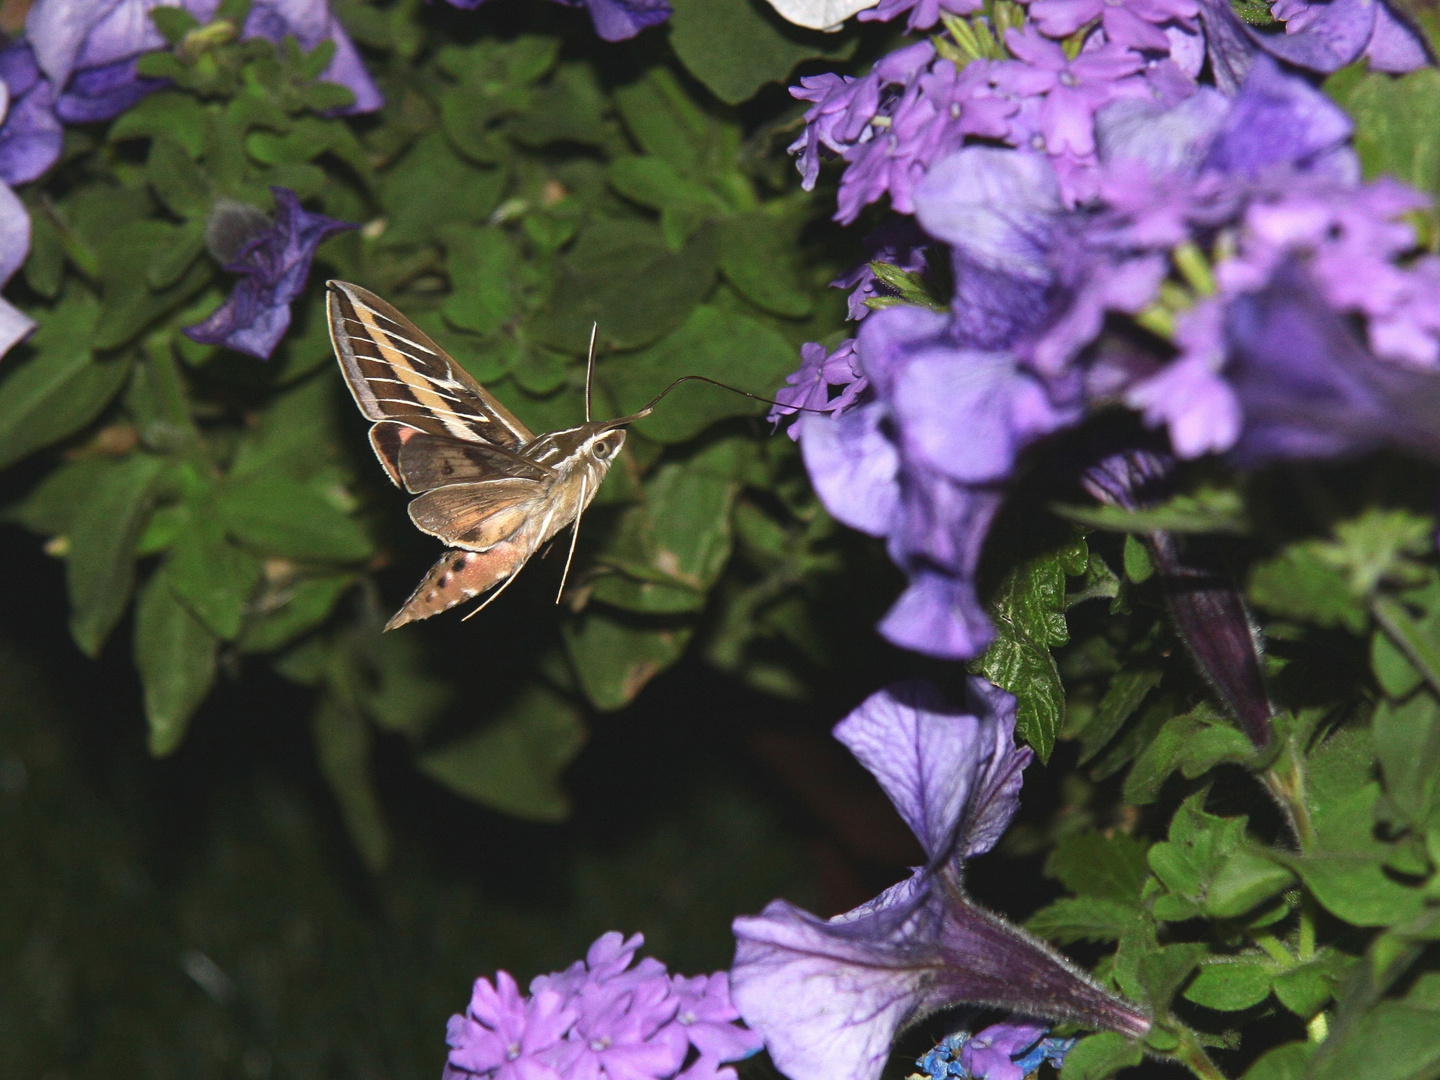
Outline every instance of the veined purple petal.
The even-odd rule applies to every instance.
[[[1203,163],[1205,167],[1226,173],[1253,176],[1280,164],[1304,168],[1337,151],[1350,154],[1344,147],[1353,130],[1353,123],[1336,104],[1298,76],[1285,74],[1268,56],[1256,59]],[[1339,5],[1353,0],[1330,0]]]
[[[1373,35],[1379,0],[1327,0],[1309,7],[1304,27],[1295,32],[1274,33],[1247,26],[1246,30],[1253,41],[1268,53],[1291,64],[1321,73],[1330,73],[1358,59]]]
[[[971,659],[981,654],[993,639],[994,630],[976,593],[973,579],[920,567],[910,571],[908,586],[880,622],[878,630],[892,644],[924,655],[953,660]],[[985,501],[985,505],[977,505],[971,519],[984,516],[984,522],[969,521],[957,524],[957,530],[967,528],[978,531],[977,549],[982,546],[984,534],[1001,501],[1001,496],[987,492],[975,495],[976,502]]]
[[[893,527],[900,500],[898,449],[880,428],[887,415],[883,406],[874,401],[833,415],[803,413],[797,423],[802,454],[816,492],[832,516],[845,525],[874,536],[884,535]]]

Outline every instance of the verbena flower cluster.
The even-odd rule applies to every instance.
[[[1404,217],[1430,200],[1391,180],[1362,184],[1348,117],[1306,78],[1364,58],[1374,70],[1403,71],[1430,62],[1421,38],[1381,3],[1277,4],[1285,33],[1256,31],[1215,0],[1150,0],[1125,4],[1043,0],[1028,5],[959,3],[882,3],[868,17],[908,15],[910,28],[941,31],[883,57],[866,76],[811,76],[792,92],[812,105],[794,149],[805,184],[813,184],[827,155],[842,162],[836,218],[847,223],[884,196],[901,216],[871,239],[872,259],[914,283],[949,262],[953,295],[916,303],[865,268],[835,283],[850,290],[859,333],[831,351],[809,345],[774,417],[806,408],[795,427],[815,487],[831,513],[846,525],[882,537],[910,583],[880,626],[897,645],[943,658],[973,658],[993,634],[974,591],[974,574],[990,524],[1035,443],[1119,403],[1166,431],[1179,458],[1226,452],[1246,466],[1276,458],[1331,457],[1396,443],[1432,456],[1440,452],[1436,368],[1440,360],[1440,266]]]
[[[467,1012],[450,1018],[447,1037],[450,1048],[445,1080],[652,1080],[735,1080],[735,1070],[725,1066],[760,1050],[760,1036],[738,1024],[726,972],[690,978],[669,974],[663,964],[648,957],[631,966],[644,938],[611,932],[599,937],[584,959],[565,970],[533,979],[528,996],[521,994],[512,976],[501,970],[493,983],[483,978],[477,980]]]

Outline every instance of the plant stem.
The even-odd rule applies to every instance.
[[[1260,776],[1264,785],[1285,813],[1301,853],[1313,848],[1315,840],[1314,828],[1305,794],[1305,774],[1303,761],[1292,741],[1287,739],[1276,762]]]
[[[1174,1053],[1175,1060],[1189,1068],[1192,1073],[1201,1080],[1227,1080],[1223,1072],[1213,1063],[1190,1030],[1182,1028],[1180,1045]]]

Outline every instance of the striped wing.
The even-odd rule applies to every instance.
[[[410,503],[409,514],[413,523],[420,529],[445,541],[449,546],[475,551],[484,551],[516,536],[537,513],[537,508],[545,499],[547,486],[531,480],[506,478],[474,483],[451,484],[424,493]]]
[[[534,435],[439,346],[395,308],[367,290],[346,282],[328,281],[330,336],[348,385],[363,415],[376,422],[371,434],[372,446],[395,484],[408,487],[401,467],[402,449],[415,433],[491,448],[496,470],[484,476],[522,475],[526,461],[517,453]]]

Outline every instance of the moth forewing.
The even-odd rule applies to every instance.
[[[539,548],[567,526],[576,526],[623,444],[626,425],[640,415],[599,423],[588,420],[588,399],[594,359],[594,334],[587,372],[587,421],[579,426],[536,437],[443,350],[396,309],[367,290],[339,281],[328,282],[330,335],[344,376],[360,411],[373,422],[371,444],[393,483],[418,496],[409,507],[416,527],[443,540],[449,548],[387,625],[387,630],[437,613],[496,588],[496,597]]]

